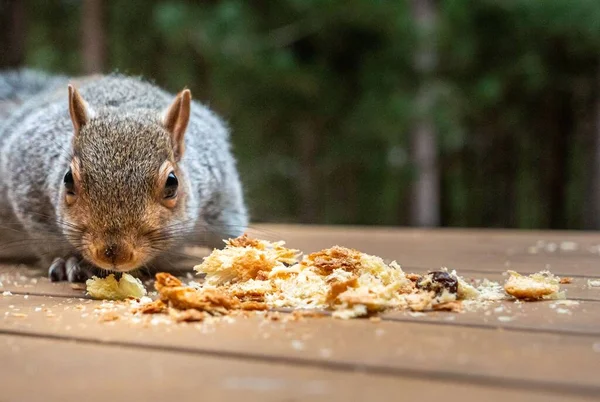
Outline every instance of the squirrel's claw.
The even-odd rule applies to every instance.
[[[55,258],[52,262],[49,268],[49,273],[48,271],[49,279],[53,282],[64,281],[67,279],[66,274],[65,260],[61,258]]]
[[[55,258],[52,262],[49,268],[49,277],[52,282],[64,281],[75,282],[84,282],[91,277],[91,272],[79,264],[77,257],[71,256],[66,261],[62,258]]]

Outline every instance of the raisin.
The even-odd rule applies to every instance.
[[[458,283],[457,278],[451,275],[447,272],[441,271],[434,271],[424,276],[421,280],[417,282],[417,287],[422,288],[428,291],[433,291],[437,294],[441,294],[445,288],[452,293],[457,293],[458,289]],[[427,276],[431,278],[430,282],[426,281]],[[422,283],[424,282],[428,282],[430,283]]]
[[[441,271],[437,271],[432,273],[432,281],[440,284],[450,292],[453,293],[457,293],[458,289],[458,279],[446,272]]]

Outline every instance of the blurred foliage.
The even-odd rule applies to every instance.
[[[442,195],[443,225],[536,228],[579,228],[584,226],[590,161],[597,110],[600,44],[600,2],[596,0],[456,0],[437,3],[437,68],[433,77],[418,77],[413,62],[417,34],[408,1],[356,0],[251,0],[193,1],[115,0],[107,3],[108,65],[114,70],[146,77],[175,92],[187,85],[195,96],[222,115],[232,128],[232,136],[254,221],[378,224],[407,224],[409,188],[415,173],[410,165],[410,130],[416,116],[414,101],[421,79],[428,79],[429,90],[436,92],[433,120],[438,131]],[[80,73],[79,0],[48,1],[29,2],[26,64],[47,70]]]

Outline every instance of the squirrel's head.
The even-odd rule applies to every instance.
[[[185,208],[188,190],[186,177],[177,164],[184,154],[184,136],[190,116],[191,94],[187,89],[178,94],[172,104],[163,111],[139,110],[134,111],[107,108],[94,112],[73,86],[69,86],[69,110],[74,129],[72,161],[63,178],[60,206],[63,231],[69,240],[89,262],[103,269],[124,272],[144,266],[149,261],[159,252],[169,247],[178,227],[186,222]]]

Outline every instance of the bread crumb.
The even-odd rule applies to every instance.
[[[514,271],[508,271],[509,275],[510,275],[504,286],[505,291],[510,295],[518,299],[531,300],[537,300],[545,298],[549,298],[558,297],[560,288],[559,283],[560,282],[559,278],[547,271],[542,271],[538,273],[527,276],[521,275]]]
[[[138,307],[134,308],[133,313],[150,314],[158,314],[167,312],[167,305],[161,300],[160,299],[143,304]]]
[[[587,282],[587,284],[589,288],[596,287],[600,287],[600,279],[595,280],[589,279]]]
[[[192,281],[186,285],[179,279],[167,273],[157,273],[155,286],[159,300],[152,302],[131,302],[134,313],[151,314],[169,313],[164,319],[175,321],[205,321],[232,315],[248,316],[248,311],[262,311],[270,309],[289,309],[293,314],[283,315],[271,312],[261,315],[267,320],[296,321],[304,317],[298,311],[317,312],[321,317],[327,310],[334,318],[345,319],[368,317],[376,323],[381,319],[376,315],[384,311],[399,310],[416,312],[435,311],[474,311],[499,301],[512,299],[509,294],[518,300],[563,299],[565,293],[559,291],[560,279],[546,271],[528,276],[522,276],[512,271],[504,286],[485,279],[476,287],[445,267],[424,275],[406,274],[395,261],[387,263],[379,257],[337,245],[302,257],[300,251],[284,247],[285,242],[269,242],[244,236],[226,240],[224,249],[216,249],[198,265],[194,266],[196,273],[205,275],[204,281]],[[513,319],[498,317],[500,321]],[[491,315],[492,311],[486,311],[485,315]],[[549,246],[545,242],[540,248]]]
[[[560,284],[571,284],[573,280],[573,278],[569,277],[561,277],[559,281]]]
[[[4,296],[12,296],[13,294],[9,291],[5,291],[1,294]]]
[[[433,309],[437,311],[445,311],[458,312],[462,311],[462,302],[460,301],[453,301],[449,302],[441,303],[433,305]]]
[[[140,280],[126,273],[124,273],[118,282],[113,273],[104,278],[99,278],[94,276],[86,281],[87,293],[92,297],[96,299],[115,300],[121,300],[129,298],[139,298],[146,295],[146,290]]]
[[[99,321],[102,322],[109,322],[118,320],[120,317],[116,312],[110,311],[109,312],[103,313],[100,317]]]

